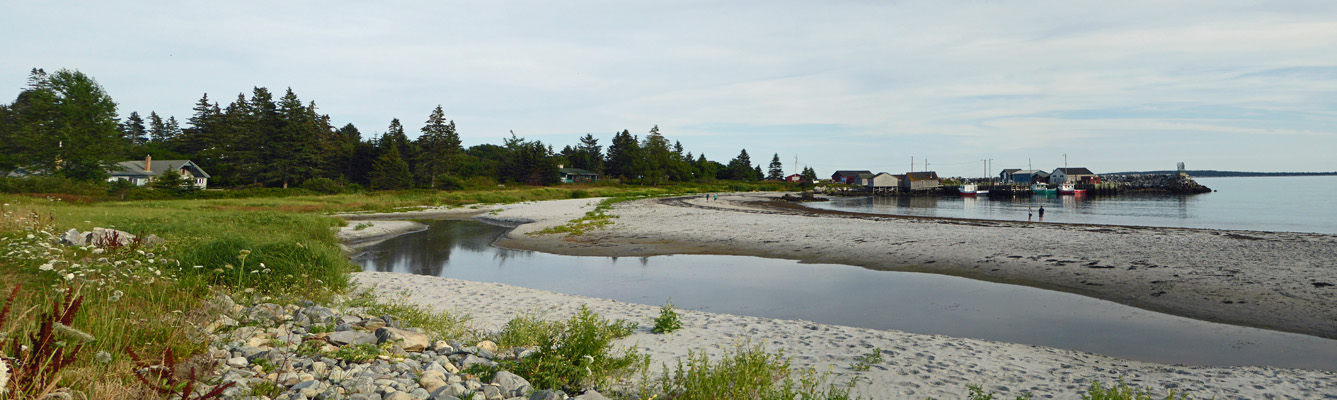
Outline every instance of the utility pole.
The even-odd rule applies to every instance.
[[[912,173],[914,172],[913,169],[915,164],[914,162],[914,158],[915,157],[911,156],[911,162],[910,171],[908,172]]]

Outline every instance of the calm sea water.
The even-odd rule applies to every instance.
[[[889,198],[835,198],[828,202],[806,203],[810,207],[835,210],[885,214],[1025,221],[1028,209],[1046,208],[1044,222],[1074,223],[1274,231],[1307,232],[1337,234],[1337,180],[1337,176],[1298,177],[1199,178],[1195,180],[1216,192],[1194,195],[1164,195],[1130,194],[1115,196],[1076,196],[966,197],[956,196]]]
[[[648,305],[662,305],[669,299],[680,308],[769,318],[809,320],[820,323],[984,339],[1080,350],[1145,361],[1205,365],[1258,365],[1337,370],[1337,340],[1206,322],[1161,314],[1073,294],[931,274],[879,271],[843,265],[807,264],[786,260],[736,256],[681,255],[638,258],[578,257],[496,248],[490,244],[507,229],[472,221],[434,221],[427,231],[397,237],[377,244],[354,260],[368,270],[426,275],[505,284]]]

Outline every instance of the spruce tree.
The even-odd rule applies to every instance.
[[[420,169],[427,179],[429,187],[436,187],[438,175],[453,175],[458,166],[460,156],[463,150],[460,139],[456,131],[454,122],[445,120],[443,109],[438,105],[429,116],[421,131],[419,139],[419,146],[421,150],[418,164]]]
[[[99,180],[105,178],[107,168],[120,157],[125,147],[117,119],[116,104],[100,85],[92,78],[76,70],[59,70],[49,76],[41,69],[34,69],[29,81],[30,86],[22,92],[9,111],[12,115],[10,124],[17,132],[9,132],[15,142],[8,151],[19,151],[12,161],[31,170],[58,174],[79,180]]]
[[[147,141],[147,132],[143,118],[136,112],[131,113],[121,125],[121,129],[122,135],[128,146],[132,147],[140,145]]]
[[[412,188],[412,175],[408,165],[400,155],[397,146],[391,143],[381,156],[374,161],[369,178],[371,188],[379,190],[399,190]]]
[[[768,174],[766,175],[766,179],[771,180],[784,180],[782,164],[776,152],[768,168]]]

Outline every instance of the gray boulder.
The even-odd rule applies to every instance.
[[[366,344],[373,344],[377,342],[377,336],[371,333],[362,331],[350,331],[331,332],[326,338],[330,343],[338,346]]]
[[[595,390],[590,390],[575,397],[571,399],[576,400],[611,400]]]
[[[530,383],[522,377],[508,371],[498,371],[490,382],[499,386],[503,395],[506,397],[521,396],[532,390]]]
[[[404,351],[413,352],[420,352],[428,348],[431,344],[430,338],[425,334],[407,330],[389,327],[384,327],[376,330],[375,335],[377,339],[377,344],[389,342],[396,344],[402,347]]]

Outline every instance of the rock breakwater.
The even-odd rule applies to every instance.
[[[1191,194],[1207,193],[1213,190],[1198,183],[1186,174],[1180,173],[1178,174],[1144,174],[1122,175],[1104,175],[1100,177],[1104,183],[1114,184],[1121,191],[1143,192],[1148,193]]]

